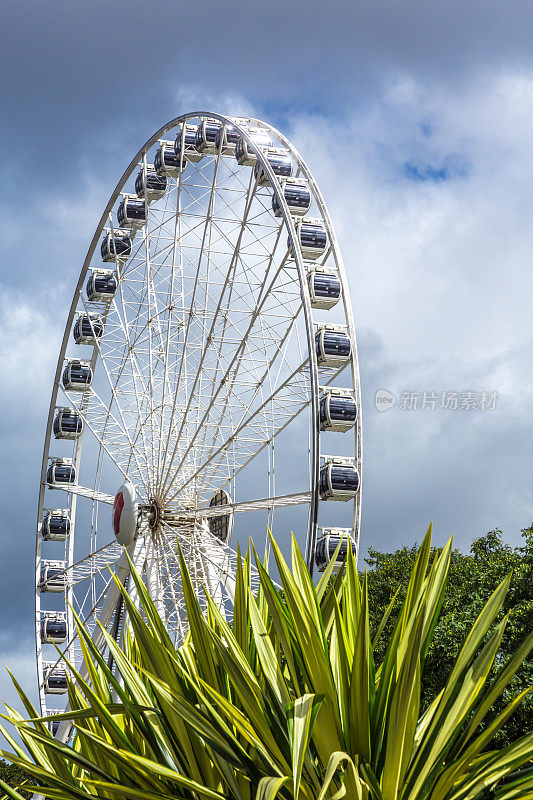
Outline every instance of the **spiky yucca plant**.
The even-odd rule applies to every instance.
[[[117,800],[168,800],[175,798],[254,800],[294,799],[318,800],[474,800],[494,786],[497,800],[532,800],[533,771],[524,767],[533,757],[533,736],[527,736],[501,751],[489,749],[491,740],[525,696],[521,693],[485,728],[482,722],[533,646],[532,632],[491,685],[487,683],[508,618],[495,624],[509,585],[509,577],[495,590],[467,637],[445,686],[428,709],[420,711],[420,686],[425,656],[439,616],[450,561],[451,541],[430,566],[431,528],[425,537],[383,660],[376,665],[372,651],[387,621],[392,603],[374,638],[370,639],[366,577],[360,582],[351,550],[344,571],[333,577],[330,566],[315,588],[294,540],[291,572],[274,541],[272,545],[283,589],[280,593],[259,561],[260,589],[255,596],[250,587],[250,553],[238,566],[233,620],[231,626],[208,597],[208,615],[203,616],[182,559],[181,570],[190,628],[185,643],[176,651],[140,578],[133,574],[142,612],[121,588],[131,623],[121,647],[104,630],[103,634],[116,666],[114,675],[82,626],[78,626],[88,675],[87,681],[70,665],[74,679],[68,686],[69,711],[55,718],[72,720],[76,733],[71,746],[52,738],[47,727],[18,686],[30,720],[9,709],[8,718],[15,726],[30,756],[4,731],[14,751],[3,755],[33,775],[42,794],[56,800],[86,800],[88,795]],[[7,796],[20,800],[18,793],[3,784]]]

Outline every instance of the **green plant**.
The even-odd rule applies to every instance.
[[[442,604],[451,555],[451,541],[430,565],[431,535],[429,530],[421,547],[383,658],[376,664],[373,656],[393,604],[388,609],[371,641],[367,577],[361,583],[350,551],[344,571],[333,578],[327,570],[315,588],[295,542],[292,547],[292,572],[274,541],[272,545],[283,589],[280,593],[259,560],[260,588],[256,597],[250,587],[250,553],[238,565],[233,620],[230,626],[211,599],[204,618],[182,561],[182,577],[190,629],[185,643],[176,651],[140,578],[133,575],[143,613],[122,590],[130,622],[122,649],[104,632],[120,681],[111,671],[81,625],[80,634],[88,676],[87,682],[71,667],[76,680],[69,684],[70,711],[55,718],[72,720],[77,732],[71,747],[53,739],[18,685],[30,722],[12,710],[8,713],[29,753],[29,758],[4,731],[16,753],[4,755],[33,775],[44,795],[60,800],[97,796],[115,800],[154,800],[180,798],[340,800],[474,800],[494,787],[498,800],[533,799],[533,770],[517,771],[533,759],[533,735],[526,736],[501,750],[488,749],[492,738],[522,701],[526,691],[515,697],[483,731],[479,727],[533,646],[533,632],[524,640],[493,682],[486,684],[508,621],[506,617],[494,626],[509,587],[508,576],[493,593],[470,629],[447,681],[428,709],[420,715],[421,674]],[[18,793],[3,783],[5,793],[18,800]]]

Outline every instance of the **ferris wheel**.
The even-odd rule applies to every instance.
[[[301,156],[282,134],[260,120],[198,112],[177,117],[157,131],[132,159],[113,192],[96,229],[77,282],[58,359],[46,431],[39,495],[36,546],[36,655],[42,715],[56,713],[68,680],[57,647],[77,666],[81,661],[73,609],[86,625],[103,653],[106,647],[96,620],[117,639],[127,620],[111,571],[127,586],[130,559],[142,577],[176,646],[188,631],[177,553],[181,547],[201,603],[206,589],[226,615],[231,615],[237,552],[253,536],[257,549],[268,548],[268,528],[283,544],[292,528],[305,552],[309,569],[324,570],[341,542],[339,564],[349,542],[357,554],[360,518],[361,442],[361,404],[355,332],[345,270],[331,220],[318,187]]]

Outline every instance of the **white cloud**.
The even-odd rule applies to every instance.
[[[533,398],[533,338],[530,319],[533,273],[531,266],[533,209],[531,143],[533,127],[533,76],[507,72],[451,93],[416,80],[402,77],[371,103],[334,120],[301,115],[293,119],[290,135],[317,176],[336,226],[348,272],[357,328],[361,333],[361,362],[367,412],[364,422],[366,461],[366,489],[364,496],[367,541],[378,537],[379,545],[392,546],[389,522],[396,519],[407,542],[421,537],[422,526],[434,515],[439,525],[459,531],[459,543],[467,547],[471,537],[500,524],[508,537],[516,541],[521,527],[529,523],[531,495],[527,490],[521,447],[533,444],[529,431]],[[499,391],[501,404],[492,416],[465,416],[465,412],[394,412],[381,416],[372,408],[374,392],[382,387],[396,391]],[[427,180],[414,180],[415,171]]]
[[[15,410],[22,394],[26,407],[36,401],[41,405],[43,390],[51,390],[53,377],[60,341],[63,320],[57,320],[50,306],[49,298],[45,297],[40,299],[10,291],[0,284],[0,340],[2,344],[0,351],[0,372],[2,379],[0,386],[0,398],[3,405]]]

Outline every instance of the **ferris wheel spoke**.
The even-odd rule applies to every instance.
[[[153,469],[155,464],[155,449],[154,404],[153,372],[154,368],[152,341],[152,310],[150,262],[150,256],[148,239],[146,233],[146,227],[143,230],[143,236],[145,247],[146,268],[147,278],[147,290],[148,330],[149,363],[148,384],[150,392],[150,408],[152,412],[148,417],[151,429],[150,444],[151,442],[151,463]],[[152,482],[149,493],[152,494],[154,487]],[[155,476],[152,475],[153,482]]]
[[[165,596],[163,603],[164,619],[166,620],[169,633],[173,630],[175,644],[182,640],[186,632],[182,620],[183,612],[185,607],[178,567],[174,559],[174,555],[171,551],[164,537],[160,540],[159,554],[160,562],[162,566],[162,581]]]
[[[115,541],[111,541],[66,568],[57,574],[66,576],[67,584],[72,587],[90,579],[97,574],[105,574],[106,580],[106,584],[109,576],[108,569],[120,560],[124,552],[124,548]]]
[[[117,468],[122,473],[123,477],[143,481],[144,471],[135,456],[137,471],[131,468],[131,464],[133,444],[128,434],[120,424],[93,388],[91,386],[81,406],[76,406],[67,392],[63,392],[71,407],[79,413],[83,421],[102,449]]]
[[[109,365],[109,360],[102,348],[102,346],[97,339],[96,344],[100,358],[111,394],[121,420],[121,425],[117,422],[116,418],[112,415],[111,406],[107,407],[100,398],[92,386],[90,388],[90,396],[99,402],[100,406],[104,408],[108,418],[111,418],[124,436],[129,446],[129,454],[128,464],[132,457],[134,457],[139,475],[144,484],[146,478],[146,474],[149,468],[149,463],[148,453],[146,447],[144,449],[145,459],[142,467],[139,461],[138,448],[134,444],[130,436],[123,408],[119,398],[119,391],[116,390],[123,375],[123,368],[119,370],[116,378],[113,382]],[[92,432],[104,447],[103,436],[103,431],[98,435],[95,428]],[[135,395],[138,397],[135,377],[133,377],[133,382],[135,389]],[[137,401],[137,411],[140,413],[139,403]],[[121,327],[122,332],[125,333],[125,329]],[[88,417],[87,421],[89,425]]]
[[[207,407],[198,423],[187,445],[185,452],[181,457],[181,462],[175,470],[177,472],[188,454],[194,445],[197,437],[203,429],[207,429],[206,423],[218,399],[220,393],[224,391],[225,396],[219,416],[218,426],[215,422],[214,430],[218,431],[220,422],[224,417],[234,388],[238,383],[237,378],[240,372],[253,327],[260,316],[267,298],[271,293],[276,280],[284,265],[284,260],[281,266],[272,279],[263,296],[258,298],[258,303],[246,330],[235,351],[223,375],[218,381],[217,389],[213,388],[218,376],[220,358],[217,362],[216,368],[211,387]],[[175,440],[173,451],[166,467],[165,485],[161,488],[163,493],[170,482],[169,477],[174,460],[178,452],[179,437],[184,428],[187,416],[185,412],[179,433]],[[289,327],[278,346],[279,338],[276,342],[276,356],[278,355],[283,344],[289,335],[292,326]],[[267,267],[267,276],[272,262]],[[294,324],[295,315],[290,318]],[[256,382],[261,385],[261,377]],[[264,371],[268,373],[269,364]]]
[[[220,161],[220,153],[215,162],[212,181],[204,225],[199,255],[197,261],[196,271],[191,300],[191,310],[194,308],[197,290],[200,282],[200,277],[204,250],[210,226],[210,216],[212,211],[215,195],[217,178]],[[191,325],[192,314],[189,314],[187,319],[179,366],[175,383],[176,387],[170,416],[169,431],[170,432],[177,404],[184,364],[184,358],[187,348]],[[187,380],[187,374],[184,379]]]
[[[119,293],[122,310],[122,317],[115,302],[115,308],[118,324],[123,338],[119,342],[119,352],[115,351],[109,347],[109,338],[107,342],[107,352],[100,347],[100,354],[105,367],[108,380],[114,398],[124,424],[125,413],[122,408],[123,401],[129,402],[124,392],[132,389],[135,402],[136,414],[136,423],[142,418],[142,408],[141,397],[145,395],[147,388],[139,361],[130,332],[131,327],[126,310],[127,302],[124,297],[123,286],[123,281],[119,281]],[[145,476],[149,474],[150,461],[144,426],[140,425],[135,432],[134,439],[136,443],[139,435],[141,440],[144,457]],[[134,447],[134,455],[137,460],[137,448]],[[111,373],[115,374],[115,380],[111,381]]]
[[[274,355],[271,360],[266,366],[262,375],[253,376],[253,380],[247,389],[251,397],[243,403],[243,380],[237,381],[235,372],[229,382],[225,377],[221,380],[221,384],[225,385],[227,399],[221,413],[212,428],[214,432],[211,447],[215,447],[215,442],[226,427],[223,423],[226,413],[226,406],[235,387],[238,391],[234,392],[233,400],[242,410],[241,418],[236,425],[230,417],[232,432],[230,439],[224,441],[214,453],[213,457],[221,453],[223,458],[228,449],[228,445],[236,441],[236,436],[253,420],[261,413],[265,414],[268,406],[272,404],[279,391],[285,388],[287,384],[303,371],[307,364],[307,360],[300,364],[270,397],[263,401],[248,420],[244,422],[262,388],[263,382],[271,370],[276,359],[288,342],[295,318],[293,317],[281,341],[276,343]],[[175,471],[178,475],[196,441],[197,436],[203,425],[207,427],[206,422],[209,412],[206,412],[189,442]],[[209,411],[212,407],[218,393],[216,391],[209,405]],[[200,458],[204,458],[203,452]],[[171,500],[176,496],[172,495]]]
[[[165,475],[161,481],[165,481],[172,464],[189,410],[194,399],[204,360],[213,340],[213,336],[222,306],[224,296],[229,285],[230,296],[233,288],[231,278],[235,271],[237,260],[239,256],[239,247],[246,225],[246,220],[257,186],[257,182],[251,174],[247,192],[243,221],[240,224],[236,243],[227,240],[233,250],[224,280],[208,334],[202,338],[202,351],[197,371],[192,386],[189,391],[189,399],[182,417],[182,422],[178,431],[168,467],[166,463],[167,459],[168,447],[167,443],[163,459],[162,473]],[[171,430],[177,403],[174,401],[168,429]],[[176,386],[178,390],[182,368],[180,364]],[[182,353],[182,360],[185,353],[186,347],[184,342]],[[187,340],[190,323],[189,317],[186,335]],[[205,248],[205,232],[202,247]],[[200,267],[201,257],[198,263],[198,270]],[[205,340],[207,345],[203,346]],[[206,295],[208,290],[206,285]]]
[[[56,484],[50,487],[50,488],[79,496],[82,496],[88,499],[112,505],[114,502],[114,496],[76,484]]]
[[[176,275],[176,266],[182,275],[183,266],[182,254],[177,244],[181,234],[181,201],[182,181],[179,180],[177,186],[175,212],[173,220],[174,226],[170,282],[168,289],[168,307],[165,344],[164,371],[162,389],[161,412],[155,482],[157,487],[159,487],[161,477],[162,463],[162,450],[165,415],[165,406],[168,389],[169,397],[172,393],[172,388],[169,384],[169,362],[171,335],[171,326]],[[181,293],[179,293],[183,308],[182,317],[182,327],[184,323],[183,315],[184,311],[184,289],[182,278],[181,285]],[[178,264],[175,263],[179,253]],[[171,419],[169,425],[173,424]]]
[[[175,563],[179,582],[181,587],[181,571],[179,565],[178,546],[184,556],[196,594],[205,608],[204,587],[221,606],[225,599],[234,597],[235,570],[237,563],[237,555],[231,548],[210,534],[208,528],[203,524],[184,522],[180,526],[171,528],[164,523],[162,530],[162,537],[166,545],[169,561]]]
[[[271,438],[260,443],[258,449],[253,451],[251,455],[242,463],[234,469],[222,484],[217,482],[217,472],[216,468],[212,470],[209,479],[204,480],[205,491],[209,492],[209,487],[213,487],[216,482],[216,489],[223,489],[251,464],[264,449],[273,443],[276,438],[305,410],[308,408],[311,402],[311,398],[309,397],[305,400],[300,399],[300,405],[296,404],[292,409],[292,413],[287,413],[285,420],[281,420],[279,424],[274,431]],[[337,375],[336,374],[323,383],[324,386],[328,386]],[[340,373],[345,367],[339,368]],[[219,464],[222,457],[219,455]],[[266,401],[267,405],[270,399]]]
[[[311,503],[311,492],[304,492],[286,495],[269,497],[257,500],[253,500],[227,504],[218,506],[206,506],[193,510],[181,510],[177,509],[174,515],[177,526],[184,520],[192,520],[230,515],[236,513],[242,513],[257,510],[261,511],[287,507],[297,505],[303,505]],[[165,516],[165,523],[169,528],[174,524],[172,514],[168,511]]]
[[[234,358],[227,371],[224,382],[226,388],[224,401],[218,419],[213,426],[214,431],[211,446],[215,444],[216,433],[220,428],[221,422],[225,418],[230,400],[231,390],[236,381],[245,351],[243,346],[236,359]],[[212,380],[207,395],[212,400],[193,436],[194,441],[199,431],[203,428],[203,438],[199,445],[200,452],[204,451],[208,435],[209,426],[204,424],[218,395],[217,386],[217,380],[221,371],[222,359],[218,356]],[[266,286],[268,274],[276,252],[282,230],[280,226],[266,270],[265,279],[261,287],[261,291],[255,306],[258,310],[262,307],[263,299],[262,295]],[[227,373],[232,367],[235,360],[237,364],[230,382],[227,381]],[[221,338],[223,342],[229,317],[225,316]],[[243,342],[248,340],[252,327],[250,323],[247,333],[243,338]],[[255,296],[248,280],[248,287],[252,297]],[[263,349],[263,355],[266,360],[266,345]],[[262,325],[260,310],[257,316]],[[234,290],[234,284],[230,289]]]
[[[224,440],[175,492],[167,498],[167,502],[171,502],[194,480],[205,474],[206,469],[212,464],[217,457],[223,456],[230,446],[236,442],[238,437],[246,431],[251,435],[254,431],[254,424],[259,416],[264,413],[273,398],[275,398],[281,414],[282,405],[283,401],[290,411],[286,411],[287,420],[283,426],[284,428],[309,402],[309,388],[306,380],[301,376],[308,362],[303,362],[276,390],[274,394],[265,401],[249,415],[242,419],[230,437]],[[262,443],[261,449],[266,444],[262,432],[255,429],[256,435]],[[296,413],[294,413],[295,401],[298,397],[298,391],[301,397],[301,404]],[[301,378],[298,383],[297,378]]]
[[[216,580],[220,583],[222,594],[232,598],[234,593],[235,577],[238,564],[238,552],[228,543],[223,543],[210,533],[208,526],[195,524],[193,529],[202,535],[191,536],[191,525],[186,522],[180,525],[172,526],[164,523],[162,527],[164,538],[173,553],[177,558],[177,545],[183,550],[188,549],[195,554],[198,561],[197,573],[203,583],[204,570],[209,567],[212,571],[212,581],[216,575]],[[259,573],[255,565],[250,564],[250,571],[254,589],[258,589],[260,582]],[[274,585],[279,588],[279,584],[274,581]],[[198,566],[203,561],[204,567]]]

